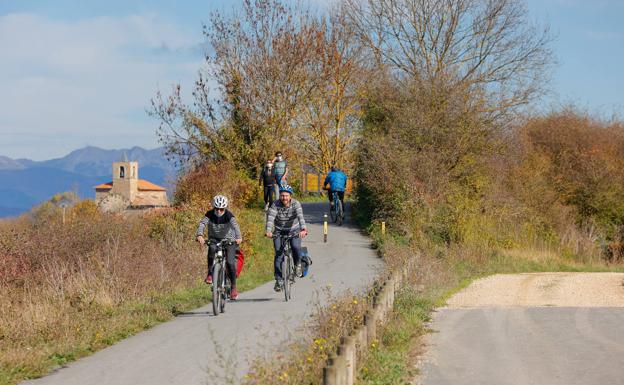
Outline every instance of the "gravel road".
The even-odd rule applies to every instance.
[[[421,374],[414,383],[425,385],[460,385],[467,384],[518,385],[533,384],[537,385],[624,384],[624,298],[623,273],[535,273],[537,274],[496,275],[476,281],[466,289],[452,297],[447,306],[435,312],[430,328],[434,331],[426,337],[426,351],[419,365]]]
[[[46,377],[23,383],[31,385],[57,384],[62,385],[115,385],[130,384],[169,385],[220,384],[226,382],[224,376],[231,378],[236,384],[249,367],[249,360],[275,347],[285,338],[300,330],[313,307],[314,298],[318,297],[324,303],[324,296],[319,294],[320,290],[331,284],[333,293],[349,289],[359,290],[365,287],[373,280],[381,265],[381,261],[370,247],[370,240],[348,221],[341,227],[330,226],[329,243],[322,242],[322,214],[329,207],[327,203],[304,204],[304,210],[311,234],[302,242],[309,250],[314,262],[309,276],[298,281],[294,288],[292,302],[285,303],[282,294],[273,292],[273,281],[240,295],[238,301],[228,303],[225,314],[213,317],[210,305],[186,313],[169,322],[162,324],[71,364]],[[216,379],[211,373],[217,373],[220,379]]]
[[[475,281],[469,287],[453,296],[446,304],[451,308],[463,307],[504,306],[556,306],[579,307],[624,307],[624,273],[571,273],[564,272],[558,273],[499,274]]]

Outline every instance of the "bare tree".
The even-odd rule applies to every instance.
[[[526,3],[519,0],[343,0],[343,10],[364,44],[370,48],[379,64],[387,65],[394,69],[398,76],[409,77],[421,87],[428,88],[443,84],[448,89],[467,90],[490,102],[481,107],[494,118],[505,114],[531,101],[540,94],[548,74],[548,69],[553,62],[549,44],[551,37],[547,26],[540,28],[528,22]]]

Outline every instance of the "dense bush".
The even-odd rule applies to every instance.
[[[572,227],[579,233],[572,238],[575,243],[582,241],[579,235],[601,245],[607,258],[622,259],[621,239],[624,229],[624,125],[618,121],[605,122],[569,108],[546,116],[531,118],[518,132],[518,141],[523,151],[518,164],[510,172],[510,183],[517,197],[530,208],[535,215],[541,215],[555,229],[563,240],[569,240]]]
[[[386,220],[396,231],[409,237],[424,237],[440,245],[463,243],[482,248],[559,247],[561,252],[593,257],[600,254],[610,260],[622,259],[624,227],[624,126],[618,121],[604,122],[570,108],[531,118],[501,131],[496,122],[482,119],[474,105],[452,95],[442,104],[425,104],[433,99],[419,90],[388,83],[371,94],[358,151],[358,195],[361,211],[371,214],[372,219]]]
[[[211,199],[214,195],[221,194],[226,195],[234,206],[241,207],[245,207],[256,201],[259,193],[259,188],[256,182],[250,179],[244,171],[236,170],[232,164],[226,161],[220,161],[218,162],[206,162],[182,176],[178,181],[174,197],[176,203],[181,203],[199,206],[203,207],[207,209],[211,206]]]

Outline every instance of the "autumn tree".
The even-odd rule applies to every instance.
[[[352,29],[346,22],[343,15],[336,15],[315,24],[317,31],[315,35],[318,41],[314,46],[319,47],[308,64],[309,83],[315,85],[299,116],[300,136],[304,145],[303,156],[307,164],[324,173],[334,164],[342,168],[350,169],[354,144],[357,138],[356,130],[359,125],[360,111],[360,103],[362,99],[362,89],[372,72],[365,60],[362,46],[358,44]]]
[[[241,11],[234,15],[212,14],[210,20],[204,27],[204,34],[210,48],[206,58],[206,66],[201,72],[193,90],[193,106],[185,104],[180,95],[180,87],[176,86],[170,96],[164,97],[159,93],[152,102],[152,112],[161,122],[159,133],[162,141],[172,153],[188,158],[195,157],[205,160],[225,158],[253,175],[270,154],[278,148],[288,149],[294,147],[292,140],[295,136],[297,114],[307,100],[314,85],[309,81],[307,64],[318,50],[309,14],[303,10],[279,0],[245,0]]]
[[[366,79],[363,49],[343,15],[328,16],[312,14],[299,5],[279,0],[243,0],[242,11],[232,15],[214,13],[203,29],[210,50],[193,90],[193,105],[184,104],[179,84],[168,97],[159,92],[152,101],[151,113],[160,120],[159,134],[169,153],[187,163],[191,160],[208,161],[226,160],[253,176],[264,162],[277,148],[285,152],[294,169],[305,163],[324,173],[333,163],[345,167],[350,165],[359,111],[360,90]]]
[[[362,202],[371,196],[369,206],[387,218],[391,215],[417,217],[416,213],[423,212],[424,222],[432,221],[438,237],[448,242],[463,239],[462,224],[468,223],[482,212],[494,210],[484,198],[493,188],[495,173],[491,166],[493,156],[504,149],[503,136],[516,113],[537,98],[545,88],[552,57],[549,45],[551,37],[546,26],[539,28],[529,22],[526,5],[523,1],[497,0],[342,0],[342,11],[370,57],[385,76],[382,82],[371,82],[365,105],[364,127],[358,159]],[[376,185],[382,172],[394,174],[385,190]]]

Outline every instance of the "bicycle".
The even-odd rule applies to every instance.
[[[225,239],[220,241],[212,240],[207,240],[206,245],[216,245],[215,258],[213,264],[212,274],[213,278],[212,289],[212,301],[213,313],[216,317],[220,313],[224,313],[226,301],[230,298],[230,293],[231,287],[230,280],[226,272],[226,265],[224,249],[236,243],[231,240]]]
[[[277,234],[272,237],[275,239],[280,238],[280,242],[281,248],[280,252],[282,255],[281,269],[282,273],[282,287],[285,297],[285,301],[289,301],[291,299],[292,291],[292,285],[295,281],[296,272],[290,244],[290,240],[291,240],[300,236],[296,233],[292,234],[289,233],[285,234]]]
[[[332,191],[332,198],[333,206],[330,205],[330,216],[333,222],[338,224],[340,227],[343,223],[344,217],[344,208],[342,202],[339,198],[337,191]]]

